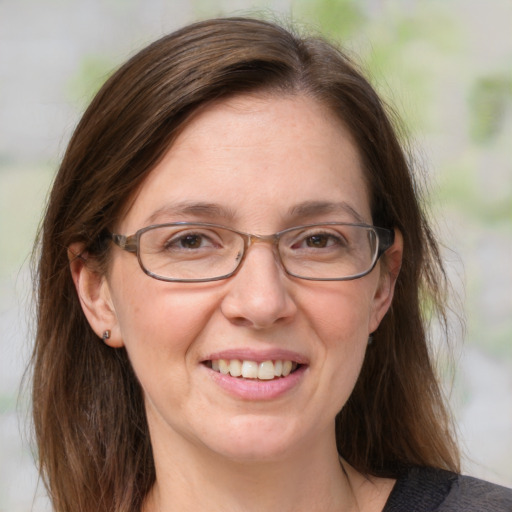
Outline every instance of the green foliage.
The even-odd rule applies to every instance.
[[[15,394],[0,393],[0,415],[10,413],[14,413],[16,410],[16,401],[17,399]]]
[[[367,16],[361,5],[361,2],[357,0],[320,0],[312,1],[304,0],[296,3],[296,10],[301,13],[304,19],[319,25],[323,33],[327,35],[338,39],[345,40],[353,38],[359,31],[363,30],[368,21]]]
[[[27,169],[11,166],[9,167],[0,167],[0,233],[2,233],[0,268],[0,281],[8,279],[10,275],[19,271],[23,264],[28,261],[37,226],[34,219],[39,219],[52,175],[51,169],[42,167],[33,169]]]
[[[102,85],[110,75],[115,67],[116,63],[114,59],[105,55],[91,54],[84,57],[81,61],[75,74],[73,75],[68,84],[68,93],[70,100],[74,103],[78,103],[84,109],[90,102]]]
[[[475,81],[472,88],[469,99],[469,104],[471,108],[472,117],[471,122],[471,133],[473,140],[479,143],[486,143],[491,141],[499,135],[504,126],[506,118],[506,114],[512,112],[512,76],[507,76],[500,73],[478,77]]]

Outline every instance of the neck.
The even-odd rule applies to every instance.
[[[167,450],[161,446],[154,446],[157,480],[144,508],[144,512],[158,512],[170,510],[221,512],[275,510],[294,512],[321,510],[325,512],[354,512],[358,510],[351,483],[338,458],[333,438],[321,446],[305,446],[291,454],[286,454],[273,460],[243,461],[227,459],[216,454],[190,446],[176,450],[176,445]]]

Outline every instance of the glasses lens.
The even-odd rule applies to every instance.
[[[162,225],[146,230],[140,235],[139,244],[139,258],[145,270],[155,277],[164,279],[189,281],[214,279],[231,274],[236,268],[243,253],[244,242],[240,235],[224,228],[188,224],[186,225]]]
[[[279,247],[283,264],[289,273],[299,277],[314,279],[344,279],[358,276],[367,272],[372,268],[377,257],[378,241],[376,232],[371,227],[341,224],[337,225],[319,225],[299,228],[288,231],[281,237]]]

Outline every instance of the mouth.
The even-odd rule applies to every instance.
[[[266,381],[284,378],[295,372],[303,365],[297,362],[290,360],[268,360],[260,362],[251,360],[229,359],[215,359],[202,362],[205,366],[216,372],[233,377],[242,379],[261,380]]]

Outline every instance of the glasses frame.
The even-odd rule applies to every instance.
[[[123,250],[136,255],[140,266],[144,273],[157,280],[168,282],[207,282],[227,279],[232,276],[241,268],[249,248],[252,244],[262,242],[272,244],[282,269],[289,275],[300,279],[312,281],[345,281],[357,279],[365,276],[373,270],[381,256],[394,244],[395,234],[394,230],[375,226],[363,223],[330,222],[306,224],[289,228],[270,235],[259,235],[251,234],[218,224],[197,222],[175,222],[171,223],[155,224],[140,229],[132,235],[125,235],[110,233],[110,237],[114,244]],[[226,274],[211,278],[186,279],[180,278],[168,278],[153,273],[144,266],[140,254],[140,238],[146,232],[157,228],[170,226],[191,226],[220,228],[241,236],[244,241],[243,252],[234,270]],[[283,263],[279,249],[279,240],[285,234],[294,230],[322,226],[349,226],[365,228],[374,231],[377,239],[377,251],[371,266],[368,270],[352,276],[337,278],[328,278],[304,277],[289,271]]]

